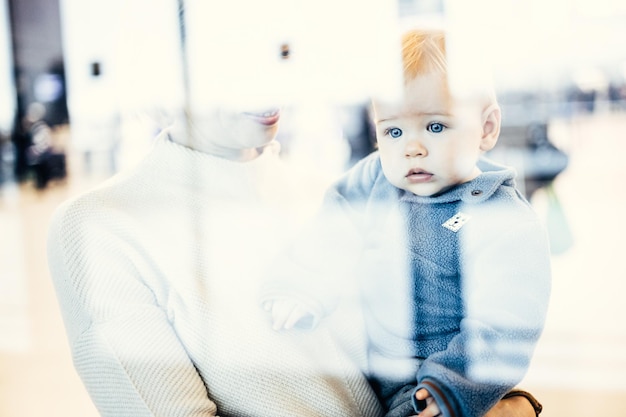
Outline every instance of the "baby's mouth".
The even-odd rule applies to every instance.
[[[434,175],[434,174],[424,170],[416,168],[417,169],[412,169],[407,173],[405,177],[407,178],[409,182],[414,183],[421,183],[430,181]]]

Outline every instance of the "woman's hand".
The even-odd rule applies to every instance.
[[[522,395],[514,395],[499,401],[484,417],[536,417],[536,411],[529,399]],[[418,400],[425,400],[427,404],[426,408],[420,412],[419,416],[412,416],[415,417],[435,417],[440,415],[440,411],[436,403],[426,389],[420,389],[415,396]]]

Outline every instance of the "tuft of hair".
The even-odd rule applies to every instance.
[[[477,58],[482,56],[469,41],[456,37],[452,39],[451,35],[443,29],[433,28],[411,28],[403,33],[401,46],[402,50],[403,74],[405,84],[409,82],[418,76],[430,73],[436,73],[442,75],[446,80],[449,93],[458,98],[477,98],[484,101],[486,105],[497,103],[491,72],[486,59]]]
[[[413,29],[404,33],[402,37],[402,57],[405,83],[411,80],[417,76],[432,72],[436,72],[447,76],[448,70],[446,55],[445,35],[443,31],[433,29],[427,30]]]

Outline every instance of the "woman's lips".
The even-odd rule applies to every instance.
[[[434,174],[423,170],[417,169],[412,169],[407,173],[406,177],[409,182],[413,184],[429,182],[432,178]]]
[[[245,112],[244,115],[258,123],[267,126],[271,126],[275,124],[279,121],[280,117],[280,113],[279,109],[272,109],[262,112]]]

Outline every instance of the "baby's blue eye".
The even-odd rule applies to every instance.
[[[435,123],[432,123],[427,126],[427,130],[432,133],[441,133],[445,128],[446,127],[442,124],[437,122],[433,122]]]
[[[387,133],[393,138],[397,138],[401,136],[403,132],[402,131],[401,129],[397,128],[391,128],[390,130],[389,128]]]

